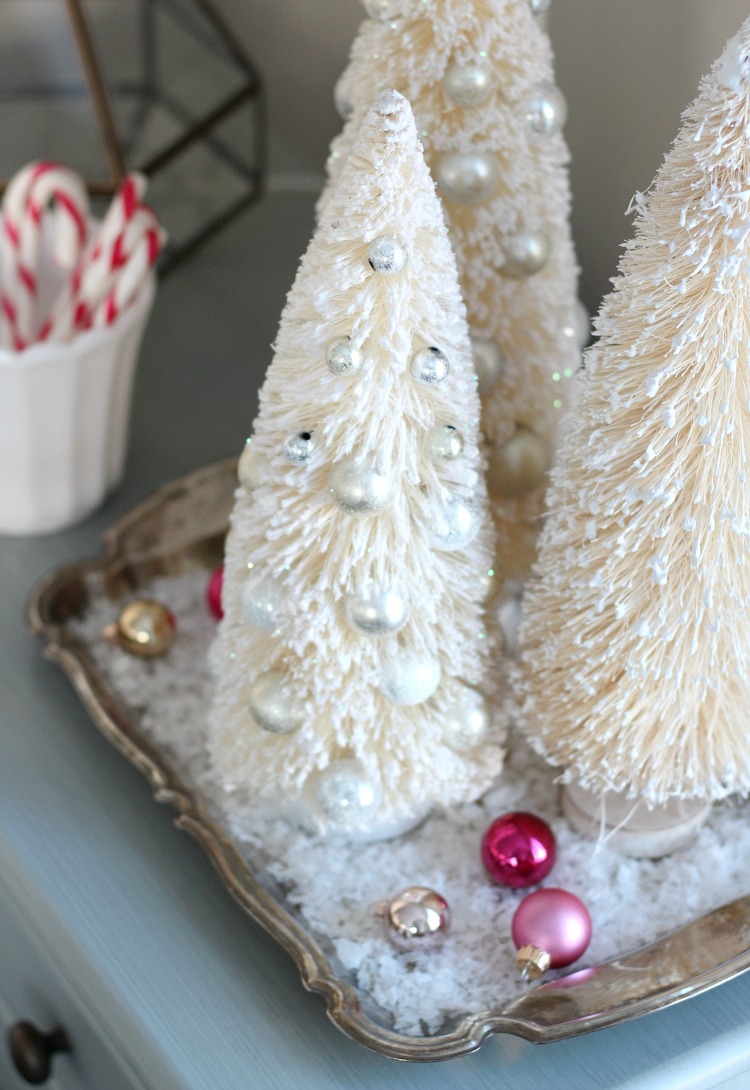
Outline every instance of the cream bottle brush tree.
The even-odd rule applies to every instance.
[[[750,789],[750,735],[748,717],[750,666],[749,562],[750,496],[746,477],[750,442],[750,21],[746,23],[706,78],[648,195],[636,195],[636,235],[626,248],[619,275],[598,319],[599,344],[591,351],[575,420],[552,481],[551,513],[542,536],[537,571],[528,588],[518,678],[524,729],[550,762],[567,769],[566,776],[592,792],[620,791],[658,805],[671,798],[715,799]]]
[[[499,532],[499,559],[505,576],[516,581],[528,574],[541,521],[546,477],[580,357],[580,310],[577,300],[577,271],[569,224],[568,152],[561,131],[567,107],[554,82],[552,50],[538,16],[548,5],[531,0],[363,0],[367,14],[352,48],[350,61],[336,88],[336,102],[347,124],[332,145],[328,163],[329,183],[318,206],[322,217],[331,188],[354,143],[363,115],[382,87],[397,87],[411,102],[429,166],[442,197],[467,309],[483,411],[483,431],[489,446],[489,486]]]
[[[475,798],[488,787],[500,769],[501,749],[491,737],[490,713],[479,691],[489,666],[481,602],[494,552],[478,445],[479,403],[472,375],[470,346],[453,254],[407,101],[394,91],[382,94],[368,116],[287,300],[251,441],[240,459],[240,481],[227,545],[223,597],[224,616],[213,651],[218,680],[210,733],[213,762],[237,808],[263,797],[273,805],[301,803],[317,828],[378,835],[406,826],[434,806]]]

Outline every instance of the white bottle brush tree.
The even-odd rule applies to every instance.
[[[393,831],[440,804],[476,798],[499,772],[501,756],[480,691],[489,664],[482,603],[494,551],[478,444],[479,403],[472,375],[470,346],[453,254],[407,101],[392,91],[381,96],[367,118],[323,221],[304,257],[284,311],[251,442],[240,460],[240,482],[227,545],[223,598],[225,614],[213,651],[218,678],[211,732],[213,764],[241,807],[264,798],[279,806],[301,802],[317,827],[369,834]]]
[[[570,199],[566,147],[561,131],[567,108],[554,82],[550,40],[536,16],[548,7],[544,0],[363,0],[368,14],[352,47],[350,62],[336,88],[337,107],[348,121],[333,143],[328,163],[329,185],[318,206],[322,216],[334,181],[351,150],[363,115],[382,88],[394,87],[407,97],[413,108],[427,161],[443,201],[466,305],[483,408],[483,433],[489,444],[489,486],[498,527],[500,564],[507,579],[521,579],[528,573],[543,512],[546,477],[580,357],[581,334],[576,265],[569,225]]]
[[[673,798],[715,799],[750,788],[750,549],[750,215],[750,20],[711,71],[648,195],[636,197],[636,232],[622,259],[619,276],[598,320],[599,344],[590,353],[576,418],[555,472],[550,497],[552,512],[541,539],[537,576],[528,587],[519,678],[525,728],[538,748],[589,791],[623,791],[654,804]]]

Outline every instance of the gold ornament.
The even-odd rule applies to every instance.
[[[159,601],[145,598],[131,601],[120,612],[116,625],[106,635],[112,635],[119,646],[130,654],[141,657],[157,657],[165,654],[171,648],[175,634],[175,621],[171,612]]]

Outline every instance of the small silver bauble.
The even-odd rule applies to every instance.
[[[463,452],[465,444],[464,438],[461,432],[451,425],[443,425],[432,428],[427,436],[427,447],[430,457],[436,461],[452,461],[460,457]]]
[[[239,459],[238,466],[238,477],[241,484],[249,494],[268,480],[269,472],[269,465],[268,458],[256,450],[252,445],[251,440],[248,440]]]
[[[498,344],[494,339],[473,334],[470,339],[472,350],[474,367],[477,378],[477,389],[480,397],[486,396],[496,385],[505,370],[505,361]]]
[[[551,0],[529,0],[532,15],[539,16],[547,13],[550,7]]]
[[[431,657],[405,651],[400,651],[386,663],[383,670],[379,687],[381,693],[394,704],[405,706],[416,705],[430,698],[438,687],[441,679],[441,668],[439,662]]]
[[[350,101],[344,98],[337,87],[334,93],[334,105],[341,119],[345,121],[353,114],[354,108]]]
[[[527,122],[530,134],[535,138],[547,138],[561,131],[567,119],[567,105],[563,94],[555,84],[545,81],[534,88],[526,97],[523,103],[522,109]]]
[[[435,347],[426,347],[416,352],[411,359],[411,373],[414,379],[425,385],[432,386],[441,384],[446,381],[449,374],[450,368],[448,359],[442,351]]]
[[[389,588],[383,589],[373,588],[362,594],[347,596],[344,603],[344,611],[347,622],[355,631],[374,637],[391,635],[399,631],[408,620],[410,612],[409,604],[399,593]]]
[[[284,626],[286,619],[287,594],[281,582],[270,573],[254,572],[246,580],[241,590],[240,599],[245,619],[251,624],[264,631],[277,635]]]
[[[478,691],[468,686],[461,687],[443,724],[443,739],[447,745],[458,752],[463,752],[472,750],[485,740],[489,729],[489,716],[485,700]]]
[[[284,444],[284,454],[288,462],[297,466],[304,465],[308,463],[315,449],[316,444],[314,436],[311,431],[302,431],[288,438]]]
[[[327,824],[342,832],[366,831],[367,827],[376,823],[381,800],[380,788],[371,778],[360,761],[354,758],[345,758],[332,763],[320,773],[316,791],[318,807]]]
[[[567,316],[563,328],[563,334],[575,343],[581,351],[587,347],[591,339],[591,318],[585,306],[580,300],[576,300]]]
[[[387,21],[391,16],[392,11],[394,8],[394,0],[362,0],[363,6],[368,16],[371,18],[382,21]]]
[[[517,498],[528,494],[536,489],[543,481],[550,466],[550,450],[546,439],[524,425],[518,425],[511,439],[503,445],[492,449],[489,458],[487,478],[489,489],[493,496],[505,499]]]
[[[377,274],[390,275],[400,272],[405,266],[407,259],[407,252],[404,243],[394,235],[382,235],[373,240],[368,246],[367,257],[371,267]]]
[[[433,548],[445,551],[454,551],[464,548],[473,541],[480,529],[481,517],[479,510],[469,502],[454,497],[447,500],[441,509],[437,511],[432,523],[428,528]]]
[[[347,513],[361,517],[365,517],[384,510],[393,503],[396,493],[396,486],[393,477],[383,474],[374,464],[364,463],[352,456],[335,463],[329,476],[329,486],[336,502]]]
[[[538,273],[546,264],[549,259],[551,248],[548,236],[543,229],[524,229],[513,235],[506,238],[503,243],[504,263],[500,270],[503,275],[513,279],[523,279]]]
[[[303,724],[303,713],[296,705],[285,674],[278,670],[270,670],[260,675],[251,686],[249,696],[249,710],[256,723],[265,730],[274,734],[285,734],[297,731]]]
[[[335,374],[349,375],[357,373],[361,368],[364,360],[363,353],[353,346],[350,337],[340,337],[330,342],[326,349],[326,360],[329,370]]]
[[[400,949],[413,951],[433,949],[443,941],[449,928],[451,916],[448,904],[444,897],[436,891],[426,887],[411,887],[401,891],[383,905],[383,914],[391,941]]]
[[[493,90],[494,80],[492,71],[488,65],[472,63],[466,64],[453,63],[448,69],[442,81],[444,91],[448,99],[455,104],[461,106],[473,106],[485,101]]]
[[[490,197],[498,184],[500,172],[497,158],[493,154],[477,151],[467,153],[449,152],[440,155],[435,165],[434,174],[438,189],[442,197],[451,202],[469,205],[481,203]]]

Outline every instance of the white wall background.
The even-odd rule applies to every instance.
[[[574,229],[583,273],[582,293],[590,308],[595,309],[616,268],[620,244],[631,230],[623,214],[635,189],[646,189],[678,129],[681,112],[695,95],[700,78],[750,11],[750,0],[552,0],[549,26],[556,52],[559,82],[568,99],[570,114],[567,133],[573,156]],[[328,142],[340,125],[332,105],[332,86],[346,63],[349,46],[363,14],[358,0],[218,0],[220,7],[261,68],[266,81],[274,155],[273,169],[321,172]]]

